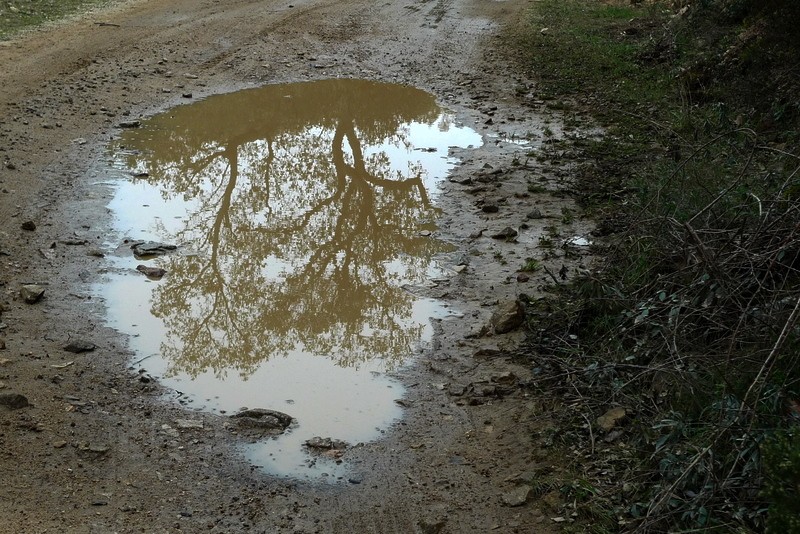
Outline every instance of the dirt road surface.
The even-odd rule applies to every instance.
[[[548,277],[539,272],[517,278],[524,258],[537,255],[537,240],[545,225],[559,222],[566,201],[545,193],[529,194],[531,179],[555,190],[559,176],[531,162],[519,165],[520,148],[505,139],[526,134],[537,146],[545,126],[533,84],[515,75],[495,38],[499,28],[522,17],[525,1],[456,0],[377,2],[358,0],[131,0],[0,43],[0,280],[2,312],[0,379],[4,404],[0,409],[0,526],[2,532],[489,532],[551,532],[557,525],[559,494],[541,483],[559,469],[546,446],[546,415],[525,389],[528,369],[515,365],[504,351],[514,350],[523,333],[487,335],[485,326],[497,304],[523,293],[534,296]],[[485,136],[484,147],[455,154],[463,159],[441,194],[440,234],[471,260],[429,292],[462,311],[458,318],[438,322],[433,347],[402,377],[408,388],[405,416],[383,439],[354,448],[347,456],[354,473],[348,483],[320,485],[271,477],[246,463],[237,447],[240,442],[224,417],[203,414],[203,427],[175,430],[175,421],[188,416],[157,383],[143,381],[128,368],[132,357],[124,336],[104,326],[103,305],[89,290],[107,266],[92,252],[109,238],[108,190],[101,186],[105,144],[119,132],[119,122],[145,117],[187,100],[247,87],[334,77],[362,78],[413,85],[435,94],[441,103]],[[24,284],[39,284],[46,290],[42,301],[29,305],[19,294]],[[506,226],[522,229],[519,240],[506,242],[487,237]],[[63,350],[74,339],[90,339],[98,348],[77,354]],[[581,259],[563,260],[558,248],[549,261],[553,272],[580,264]],[[498,211],[480,209],[485,203],[497,203]],[[525,218],[535,208],[546,218]]]

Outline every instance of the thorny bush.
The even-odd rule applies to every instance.
[[[641,532],[686,529],[757,532],[783,513],[777,501],[768,513],[769,488],[781,487],[781,468],[767,464],[772,483],[764,485],[763,444],[784,432],[797,432],[800,401],[800,161],[780,144],[762,142],[751,130],[734,128],[700,142],[678,136],[682,157],[676,162],[664,157],[637,185],[639,193],[628,212],[628,231],[615,235],[602,269],[560,288],[558,298],[542,302],[532,312],[529,354],[534,359],[537,389],[562,398],[562,409],[576,414],[574,436],[584,444],[578,466],[594,487],[606,487],[590,498],[606,510],[604,529]],[[612,406],[625,407],[629,423],[603,434],[595,419]],[[608,481],[624,478],[623,491]],[[800,458],[795,458],[794,473],[800,472]]]

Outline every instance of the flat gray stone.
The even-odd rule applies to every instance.
[[[506,240],[514,238],[518,235],[517,231],[510,227],[506,227],[490,236],[494,239],[504,239]]]
[[[231,416],[232,418],[236,419],[238,425],[243,428],[267,431],[283,431],[292,424],[293,419],[290,415],[274,410],[256,408],[243,410]]]
[[[145,242],[140,242],[134,243],[131,247],[136,258],[144,258],[158,256],[167,254],[176,250],[178,246],[174,245],[161,243],[150,241]]]
[[[531,492],[531,486],[519,486],[513,490],[502,495],[502,501],[504,505],[511,507],[518,507],[526,504]]]
[[[34,284],[27,285],[23,285],[20,290],[20,295],[25,302],[29,304],[34,304],[38,302],[43,298],[45,291],[44,287]]]
[[[177,419],[175,422],[178,429],[184,430],[189,429],[204,429],[204,424],[202,420],[197,420]]]

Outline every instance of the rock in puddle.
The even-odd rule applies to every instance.
[[[134,256],[138,259],[153,257],[167,254],[176,250],[178,246],[174,245],[150,241],[140,241],[132,244],[131,249],[133,250]]]
[[[290,415],[274,410],[255,408],[257,409],[245,409],[231,416],[241,428],[258,430],[268,432],[282,432],[291,425],[294,419]]]
[[[310,449],[325,450],[343,450],[348,447],[348,443],[342,440],[338,440],[328,437],[323,438],[318,436],[317,436],[305,441],[304,445]]]
[[[140,264],[136,268],[136,270],[147,276],[149,278],[158,280],[162,278],[167,272],[164,268],[152,267]]]

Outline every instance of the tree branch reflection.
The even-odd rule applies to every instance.
[[[393,168],[389,153],[393,147],[410,147],[406,123],[434,124],[441,114],[431,95],[409,88],[349,80],[331,81],[278,86],[218,97],[154,118],[144,130],[126,133],[122,142],[138,150],[125,163],[148,173],[147,182],[158,189],[165,200],[183,199],[183,224],[166,236],[198,254],[168,258],[169,275],[153,290],[152,313],[163,320],[169,333],[161,348],[173,371],[194,375],[209,370],[220,376],[233,369],[246,377],[267,359],[300,350],[331,358],[346,367],[382,357],[390,366],[402,360],[419,340],[424,326],[411,320],[414,297],[399,287],[403,282],[423,279],[434,254],[445,249],[445,244],[420,236],[420,230],[433,222],[435,213],[424,185],[422,166],[411,162],[403,172]]]

